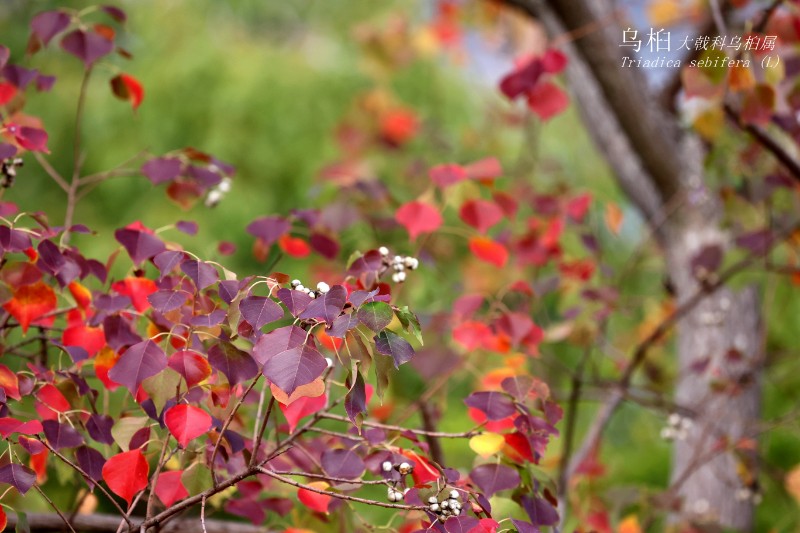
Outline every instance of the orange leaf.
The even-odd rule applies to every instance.
[[[128,296],[131,300],[135,309],[140,313],[145,311],[152,306],[146,297],[158,290],[154,281],[146,278],[128,277],[121,281],[115,282],[111,287],[120,295]]]
[[[793,467],[786,476],[785,481],[785,486],[788,493],[800,504],[800,464]]]
[[[2,306],[8,312],[20,323],[23,332],[27,332],[28,328],[30,324],[40,319],[45,315],[55,310],[57,303],[56,293],[47,285],[42,282],[38,282],[33,284],[20,287],[14,292],[14,297]]]
[[[85,311],[91,303],[92,299],[91,292],[87,288],[77,281],[72,281],[68,286],[71,294],[80,308]]]
[[[0,388],[4,390],[6,395],[7,396],[17,400],[21,400],[21,395],[20,395],[18,378],[16,374],[7,367],[3,365],[0,365]]]
[[[472,237],[469,241],[469,246],[470,250],[477,258],[494,265],[498,267],[504,267],[508,259],[508,252],[502,244],[498,243],[487,237]]]
[[[642,530],[640,524],[636,515],[630,515],[623,519],[620,523],[618,529],[618,533],[642,533]]]
[[[328,509],[332,499],[332,497],[328,495],[301,488],[302,489],[298,489],[298,499],[307,507],[313,511],[326,514],[328,513]],[[329,484],[323,481],[309,482],[306,486],[321,490],[326,490],[329,486]]]
[[[112,367],[113,368],[120,356],[110,348],[107,346],[100,350],[94,360],[95,372],[96,375],[109,391],[113,391],[120,385],[113,381],[108,377],[108,373]]]
[[[604,219],[609,230],[616,235],[618,235],[623,221],[623,212],[616,204],[612,203],[606,204]]]

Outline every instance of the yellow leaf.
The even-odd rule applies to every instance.
[[[325,384],[321,377],[307,384],[297,387],[290,397],[286,393],[273,384],[270,384],[271,391],[275,399],[286,406],[297,400],[304,397],[309,397],[311,398],[321,396],[325,391]]]
[[[725,121],[723,109],[719,106],[715,106],[704,111],[697,116],[692,124],[695,130],[705,139],[709,141],[713,141],[723,129]]]
[[[647,13],[650,22],[655,26],[667,26],[676,22],[682,17],[683,12],[681,4],[678,0],[657,0],[648,4]]]
[[[735,65],[730,68],[728,75],[728,81],[730,89],[735,92],[744,91],[751,89],[755,86],[756,80],[750,67]]]
[[[638,520],[637,516],[633,515],[630,515],[619,523],[618,533],[642,533],[641,527]]]
[[[615,203],[607,203],[605,210],[605,222],[609,230],[616,235],[618,235],[623,221],[623,212]]]
[[[494,433],[484,433],[471,438],[469,442],[470,448],[477,454],[485,458],[489,457],[499,452],[502,448],[505,442],[504,436]]]
[[[796,465],[790,470],[785,479],[785,486],[788,493],[800,504],[800,464]]]

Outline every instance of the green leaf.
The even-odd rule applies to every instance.
[[[157,412],[160,413],[163,409],[168,399],[173,398],[179,393],[178,389],[181,385],[182,381],[181,375],[169,367],[156,375],[146,379],[142,382],[142,386],[145,391],[153,402]]]
[[[419,321],[416,315],[409,310],[408,306],[396,310],[395,313],[405,330],[409,333],[414,335],[421,345],[424,345]]]
[[[128,417],[118,420],[111,429],[111,433],[114,440],[120,447],[124,451],[129,451],[129,446],[131,439],[135,433],[147,425],[150,420],[148,417]]]
[[[352,359],[359,362],[361,367],[365,373],[368,372],[373,360],[371,353],[359,334],[353,331],[346,333],[345,340],[345,346]],[[344,352],[346,350],[340,350],[340,352]]]
[[[393,312],[391,307],[387,303],[375,301],[366,303],[361,306],[357,312],[357,316],[360,322],[376,333],[387,327],[393,318]]]
[[[201,463],[196,463],[185,470],[181,477],[181,481],[190,495],[194,496],[213,486],[213,482],[211,472],[208,467]]]

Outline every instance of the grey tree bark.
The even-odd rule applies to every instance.
[[[643,214],[661,246],[678,305],[692,297],[701,286],[690,265],[693,258],[707,246],[718,245],[723,253],[731,247],[730,238],[721,224],[721,208],[712,192],[707,188],[703,173],[703,149],[692,133],[684,130],[635,68],[621,68],[623,54],[619,45],[623,30],[609,0],[505,0],[541,21],[553,38],[570,31],[577,38],[561,46],[570,59],[566,76],[584,123],[615,174],[619,185]],[[680,376],[674,395],[675,403],[693,413],[693,422],[686,439],[675,442],[672,476],[674,502],[678,510],[671,519],[723,526],[744,532],[753,530],[753,501],[738,501],[737,495],[743,487],[736,465],[747,451],[730,451],[742,438],[751,435],[759,417],[760,382],[759,376],[763,347],[758,294],[753,287],[737,293],[726,287],[710,295],[678,322],[676,347]]]

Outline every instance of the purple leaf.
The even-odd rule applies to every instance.
[[[29,24],[33,32],[45,46],[51,41],[53,37],[68,27],[71,19],[69,15],[61,11],[46,11],[35,15]]]
[[[131,346],[141,342],[142,340],[140,336],[134,332],[128,320],[119,315],[112,315],[105,318],[103,322],[103,329],[107,343],[113,350],[117,351],[126,346]]]
[[[319,233],[313,233],[309,239],[309,243],[312,249],[324,257],[331,260],[335,259],[339,253],[340,245],[336,240],[326,235]]]
[[[236,280],[226,280],[220,282],[218,288],[218,292],[221,299],[226,303],[230,305],[235,298],[238,294],[241,287],[241,283]]]
[[[243,318],[256,329],[260,329],[265,325],[280,319],[284,317],[284,311],[279,305],[269,298],[258,296],[248,296],[239,303],[239,309]]]
[[[86,69],[90,68],[94,62],[113,51],[114,46],[113,42],[95,32],[79,29],[71,32],[64,37],[61,41],[61,47],[67,52],[75,56],[83,62]]]
[[[327,367],[327,362],[315,348],[307,343],[281,352],[267,359],[262,371],[266,377],[289,396],[299,387],[310,383],[319,377]]]
[[[518,401],[524,401],[533,389],[534,381],[532,377],[523,375],[504,378],[501,384],[502,389],[513,397]]]
[[[357,327],[359,323],[357,316],[350,314],[342,314],[334,320],[333,324],[325,331],[329,336],[337,338],[344,338],[348,332]]]
[[[132,436],[129,442],[128,448],[132,450],[140,448],[148,442],[150,438],[151,433],[151,429],[148,425],[136,431]],[[163,410],[166,411],[166,408]]]
[[[18,230],[10,228],[4,225],[0,225],[0,248],[10,252],[20,252],[32,246],[31,240],[28,234]]]
[[[40,441],[36,439],[27,437],[23,435],[18,435],[18,441],[21,446],[32,455],[40,453],[47,449],[44,444]]]
[[[0,159],[7,159],[13,157],[17,152],[17,148],[13,145],[5,143],[0,143]]]
[[[83,437],[73,428],[66,424],[61,424],[53,420],[44,420],[42,424],[45,436],[52,447],[57,450],[64,448],[73,448],[82,445],[84,441]]]
[[[56,80],[55,76],[39,74],[36,77],[35,82],[37,91],[42,92],[49,92],[52,88]]]
[[[373,298],[379,293],[379,289],[375,289],[372,291],[359,290],[352,292],[349,296],[349,300],[352,305],[357,308],[361,306],[364,302],[373,301]]]
[[[463,401],[467,406],[472,407],[481,411],[485,414],[489,420],[500,420],[513,415],[516,411],[514,404],[508,396],[502,393],[493,391],[474,392]]]
[[[468,516],[461,516],[457,517],[451,517],[446,520],[443,525],[447,533],[470,533],[480,527],[480,522],[477,518]]]
[[[228,513],[248,519],[255,525],[262,525],[266,517],[265,511],[260,502],[252,499],[236,498],[238,499],[229,499],[224,506],[224,510]]]
[[[252,235],[263,240],[268,247],[289,231],[291,224],[286,220],[279,216],[270,216],[256,219],[247,226],[246,231]]]
[[[528,495],[524,495],[521,499],[522,506],[527,513],[532,522],[533,526],[546,526],[558,524],[559,517],[555,508],[545,499]]]
[[[111,430],[115,422],[112,416],[95,414],[90,416],[89,420],[86,423],[86,428],[91,438],[100,443],[112,445],[114,441]]]
[[[180,231],[188,235],[195,236],[198,232],[198,226],[197,222],[191,221],[182,221],[184,220],[176,222],[176,228]]]
[[[721,266],[723,258],[723,248],[718,244],[711,244],[704,247],[691,258],[690,265],[691,271],[695,278],[701,281],[707,279],[708,275],[717,271]]]
[[[772,244],[774,237],[770,229],[763,229],[744,234],[736,237],[735,242],[737,246],[744,248],[757,255],[765,255],[769,250]]]
[[[237,348],[232,344],[228,342],[221,342],[211,347],[208,352],[208,359],[211,366],[225,375],[232,386],[244,381],[248,380],[258,374],[258,366],[251,356],[247,353]]]
[[[204,327],[208,328],[213,327],[221,323],[225,318],[227,314],[224,310],[218,309],[206,315],[201,315],[195,316],[190,319],[190,325],[194,327]]]
[[[144,380],[159,373],[167,367],[167,358],[163,350],[152,340],[148,339],[128,348],[121,356],[113,368],[109,371],[108,375],[111,380],[124,386],[135,396],[139,386]]]
[[[388,330],[384,330],[378,335],[374,337],[375,346],[378,353],[392,356],[396,368],[412,359],[415,353],[413,347],[404,339],[398,335]]]
[[[307,336],[307,332],[296,326],[285,326],[260,337],[253,348],[253,357],[262,367],[269,359],[286,351],[298,347],[305,343]]]
[[[157,185],[164,182],[172,181],[180,175],[182,167],[182,163],[179,159],[170,157],[162,157],[160,158],[154,158],[144,163],[141,169],[142,174],[150,180],[153,184]]]
[[[162,278],[169,273],[176,267],[182,263],[187,256],[184,252],[175,251],[171,251],[164,251],[156,255],[153,259],[153,261],[159,270]]]
[[[165,313],[181,307],[188,299],[191,296],[188,292],[180,290],[160,290],[147,296],[148,301],[150,302],[154,309],[161,313]]]
[[[518,531],[520,533],[540,533],[540,529],[527,522],[515,519],[510,519]]]
[[[313,300],[309,295],[304,292],[286,288],[282,288],[277,291],[277,296],[293,316],[297,316],[304,311]]]
[[[102,480],[102,468],[106,461],[106,460],[100,452],[87,446],[82,446],[75,451],[78,464],[81,468],[93,481],[98,482]]]
[[[162,241],[156,236],[146,232],[128,228],[115,230],[115,239],[123,245],[136,266],[139,266],[144,260],[149,259],[165,251],[166,247]]]
[[[322,467],[326,473],[332,477],[348,479],[358,479],[366,470],[366,466],[363,460],[351,449],[335,449],[326,451],[322,454],[321,461]]]
[[[202,290],[218,281],[219,277],[218,273],[215,267],[205,262],[193,260],[188,260],[181,263],[180,268],[185,274],[191,278],[198,290]]]
[[[326,293],[321,295],[308,305],[308,307],[301,313],[299,318],[304,319],[312,318],[323,319],[329,324],[332,324],[342,311],[346,302],[347,292],[343,286],[339,285],[335,285]]]
[[[101,6],[101,10],[106,13],[116,21],[120,23],[124,23],[127,19],[127,15],[121,8],[114,6],[109,5]]]
[[[481,489],[487,498],[491,498],[498,491],[515,488],[519,485],[521,480],[518,471],[505,465],[493,464],[486,464],[477,467],[470,472],[470,477],[475,484]]]
[[[56,344],[57,347],[65,351],[75,363],[88,359],[88,352],[84,348],[77,346],[65,346]]]
[[[351,422],[360,428],[360,424],[357,420],[358,415],[367,412],[367,407],[365,383],[363,378],[360,372],[356,371],[356,378],[345,399],[345,409]]]
[[[33,486],[36,476],[35,472],[31,469],[25,466],[13,463],[10,463],[0,467],[0,483],[4,483],[13,486],[23,495]]]
[[[38,75],[38,70],[34,69],[29,69],[16,65],[9,64],[3,68],[1,73],[4,78],[20,90],[24,90],[31,82],[35,80]]]

